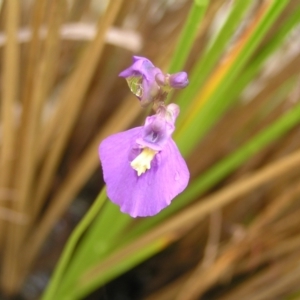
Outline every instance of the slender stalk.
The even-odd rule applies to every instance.
[[[40,130],[42,122],[41,117],[42,107],[49,95],[49,91],[52,86],[57,65],[57,60],[59,56],[60,44],[60,29],[66,13],[67,4],[66,0],[53,0],[51,4],[49,15],[48,31],[43,51],[37,72],[35,84],[33,89],[31,123],[31,131],[27,135],[32,136],[31,140],[32,142],[31,146],[28,146],[29,149],[34,149],[34,153],[31,153],[31,157],[32,161],[31,165],[34,170],[39,167],[38,162],[39,163],[37,154],[38,152],[38,145],[40,134]],[[40,203],[34,202],[34,207],[30,208],[34,218],[40,212]]]
[[[1,163],[0,188],[8,188],[11,186],[12,172],[16,153],[15,144],[16,135],[15,118],[15,107],[17,100],[19,89],[19,45],[17,39],[17,34],[20,18],[20,5],[19,0],[10,0],[5,2],[5,28],[7,36],[7,39],[3,54],[3,97],[1,111],[3,130],[3,140],[1,150]],[[7,259],[10,259],[15,253],[14,249],[11,244],[5,244],[4,251],[5,259],[3,260],[4,264],[1,274],[1,287],[9,294],[14,292],[15,288],[11,281],[14,274],[7,263]],[[20,226],[15,224],[9,224],[8,238],[10,235],[10,230],[13,225]],[[3,229],[4,227],[1,221],[1,235],[3,235]]]
[[[62,104],[49,125],[50,131],[56,130],[57,119],[60,121],[60,132],[53,143],[51,150],[48,154],[45,164],[42,169],[35,196],[35,200],[39,206],[42,206],[41,202],[43,203],[48,192],[55,172],[57,168],[77,117],[81,108],[87,88],[94,73],[98,62],[103,51],[105,43],[105,35],[108,29],[113,23],[118,14],[123,0],[118,0],[114,1],[110,1],[107,9],[100,21],[97,28],[97,34],[95,38],[91,43],[82,57],[77,67],[71,76],[61,96],[60,100]],[[48,146],[50,141],[47,141]]]
[[[52,77],[51,71],[53,62],[52,56],[56,53],[53,45],[57,43],[59,36],[59,27],[61,23],[63,13],[59,10],[63,10],[66,4],[65,0],[56,0],[51,2],[50,18],[49,29],[43,53],[41,54],[41,58],[35,69],[35,83],[31,88],[31,97],[27,101],[26,109],[23,116],[21,148],[17,173],[17,187],[18,191],[15,206],[16,210],[27,215],[33,215],[34,211],[33,206],[28,205],[36,173],[37,166],[36,155],[36,149],[38,133],[40,126],[43,103],[47,94],[49,87],[49,81]],[[10,272],[14,273],[15,279],[10,278],[10,282],[20,282],[22,276],[18,269],[23,256],[22,252],[17,255],[20,250],[26,234],[32,224],[32,220],[24,226],[13,226],[13,231],[8,240],[11,245],[12,249],[7,256],[6,263]]]
[[[18,28],[19,18],[19,8],[18,1],[7,1],[6,8],[5,28],[7,36],[7,41],[4,47],[3,56],[3,95],[1,111],[2,129],[2,142],[0,156],[1,169],[0,178],[1,189],[8,189],[10,185],[11,176],[14,157],[14,150],[16,131],[16,101],[19,90],[19,49],[16,34]],[[1,201],[6,199],[0,199]]]
[[[83,239],[76,252],[72,264],[65,274],[63,283],[62,281],[60,292],[63,294],[68,294],[74,285],[82,275],[90,268],[108,255],[115,251],[118,246],[118,242],[115,241],[115,237],[121,233],[132,220],[131,216],[120,214],[120,210],[118,206],[109,201],[105,206],[97,218],[96,218],[89,231]],[[117,220],[113,223],[112,225],[112,220]],[[110,228],[109,232],[106,228]]]
[[[50,283],[42,297],[43,300],[51,300],[57,298],[58,300],[56,293],[62,280],[72,256],[79,241],[82,236],[99,213],[106,199],[106,190],[104,187],[88,212],[80,222],[71,235],[67,243],[61,256],[57,266],[51,279]]]

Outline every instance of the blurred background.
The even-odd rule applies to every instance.
[[[0,150],[0,283],[1,299],[39,299],[46,287],[69,236],[94,201],[104,185],[97,146],[107,136],[142,124],[149,110],[143,110],[119,73],[131,64],[133,55],[145,56],[166,73],[189,72],[190,84],[185,90],[172,92],[168,100],[180,104],[181,110],[174,139],[186,160],[191,174],[190,186],[167,209],[154,218],[132,219],[124,215],[107,200],[101,212],[77,242],[70,264],[65,271],[54,299],[138,299],[157,300],[220,299],[225,300],[244,299],[300,299],[300,102],[300,1],[275,0],[1,0],[0,5],[0,95],[1,99]]]

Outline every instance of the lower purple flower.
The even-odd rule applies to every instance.
[[[108,196],[112,202],[120,206],[122,212],[126,213],[134,217],[141,217],[152,216],[158,213],[171,203],[172,199],[185,189],[189,180],[189,172],[187,166],[171,136],[174,129],[174,124],[176,116],[169,115],[165,117],[158,114],[147,118],[145,126],[135,128],[119,133],[113,135],[107,138],[100,144],[99,153],[102,164],[104,176],[104,180],[107,185],[107,192]]]

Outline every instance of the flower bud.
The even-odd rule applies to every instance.
[[[180,72],[173,74],[169,75],[168,81],[169,79],[169,84],[172,88],[179,89],[185,88],[189,83],[188,78],[188,76],[186,72]]]

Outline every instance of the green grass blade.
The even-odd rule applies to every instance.
[[[72,289],[77,279],[89,268],[101,260],[107,254],[112,252],[115,245],[114,238],[120,234],[128,224],[132,221],[131,217],[125,214],[121,213],[119,207],[110,201],[107,201],[100,214],[98,214],[80,243],[73,257],[72,263],[65,273],[64,279],[61,283],[59,291],[64,292]]]
[[[256,69],[264,63],[267,58],[279,48],[283,45],[283,43],[287,36],[300,22],[300,7],[298,7],[290,16],[268,42],[265,46],[255,57],[247,67],[247,69],[252,70]]]
[[[286,21],[268,42],[261,50],[251,61],[245,68],[241,73],[238,79],[235,83],[234,89],[231,89],[227,91],[226,97],[235,101],[244,89],[255,77],[261,69],[263,65],[270,56],[281,47],[288,34],[300,23],[300,7],[292,13],[290,17]]]
[[[65,294],[61,294],[59,299],[65,300],[69,300],[82,299],[93,291],[98,287],[106,283],[120,275],[136,266],[150,257],[164,249],[167,243],[165,238],[161,238],[150,244],[145,246],[139,251],[135,253],[131,253],[125,258],[122,261],[107,269],[95,270],[92,269],[81,276],[80,280],[69,290]]]
[[[183,68],[189,54],[198,31],[199,25],[202,20],[210,0],[195,0],[193,3],[189,13],[186,20],[184,27],[180,36],[179,41],[172,58],[168,71],[169,73],[173,73],[177,72]]]
[[[175,138],[180,149],[184,156],[187,156],[192,150],[196,144],[205,134],[228,107],[232,99],[226,98],[226,93],[230,88],[234,88],[238,76],[243,68],[269,28],[286,5],[288,1],[281,1],[279,2],[275,1],[264,15],[247,41],[239,55],[236,58],[226,75],[206,101],[203,107],[190,107],[190,117],[185,119],[183,125],[179,127],[175,133]]]
[[[197,62],[195,66],[192,71],[190,78],[190,85],[186,89],[181,92],[177,102],[181,109],[181,116],[183,117],[185,112],[186,112],[191,99],[193,99],[201,87],[202,86],[224,51],[234,31],[239,25],[242,18],[249,7],[253,2],[250,0],[246,0],[244,1],[236,1],[225,23],[217,35],[212,44],[207,47],[204,54]]]
[[[101,193],[99,195],[91,208],[76,228],[71,235],[61,256],[57,266],[53,275],[52,275],[50,283],[42,297],[42,300],[46,300],[59,299],[55,296],[59,286],[63,280],[66,269],[70,261],[76,246],[79,240],[88,227],[97,215],[101,209],[106,199],[106,189],[102,189]]]

